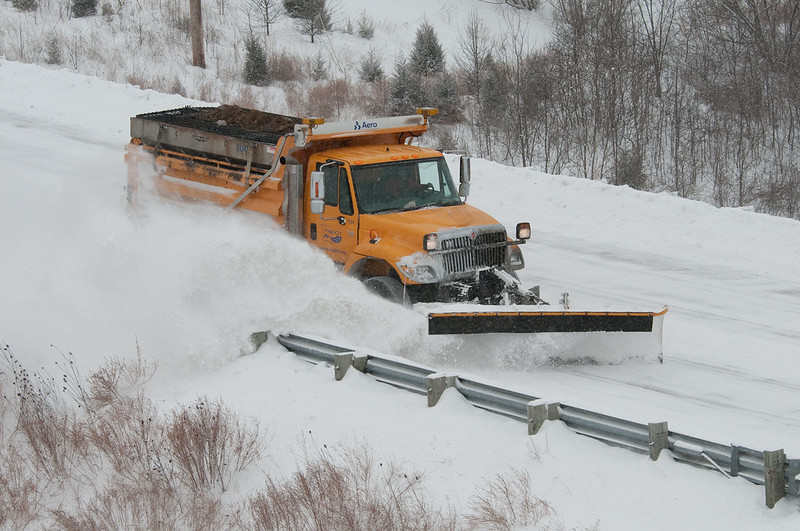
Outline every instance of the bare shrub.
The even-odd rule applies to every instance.
[[[144,360],[137,343],[137,359],[123,359],[115,357],[108,358],[103,366],[91,373],[87,379],[88,385],[87,400],[97,407],[102,407],[120,399],[126,393],[137,389],[151,379],[157,367],[157,363]],[[81,388],[80,383],[76,387]]]
[[[171,489],[176,485],[174,469],[170,459],[163,429],[155,407],[149,399],[141,395],[134,398],[120,398],[105,407],[95,416],[83,424],[82,429],[85,436],[104,458],[117,477],[132,482],[145,482]]]
[[[273,82],[282,82],[301,81],[305,79],[304,68],[304,60],[284,50],[277,50],[271,49],[268,53],[268,68]]]
[[[287,102],[290,108],[300,115],[306,116],[310,115],[321,116],[331,120],[339,119],[356,104],[356,95],[351,84],[346,79],[334,79],[300,87],[295,90],[287,90]]]
[[[427,502],[421,486],[422,476],[418,473],[405,473],[394,463],[376,462],[367,448],[347,449],[336,455],[326,447],[315,459],[307,457],[303,467],[288,480],[280,484],[268,477],[266,487],[250,499],[249,508],[255,529],[375,529],[390,530],[413,529],[456,529],[456,517],[452,512],[446,513],[434,508]]]
[[[466,516],[466,520],[471,529],[492,530],[509,530],[521,528],[527,526],[540,526],[545,519],[555,514],[550,504],[532,494],[530,484],[530,477],[527,472],[516,470],[507,475],[498,475],[494,480],[489,482],[482,490],[471,498],[469,503],[470,513]]]
[[[256,421],[249,424],[242,421],[219,401],[211,403],[205,398],[199,398],[193,405],[184,407],[173,413],[172,419],[166,428],[166,436],[175,462],[184,482],[192,485],[195,490],[209,489],[216,485],[224,492],[228,487],[233,474],[242,470],[260,456],[260,430]]]
[[[389,92],[388,83],[385,78],[372,83],[362,84],[356,87],[356,91],[360,93],[360,101],[364,112],[374,116],[386,115],[391,113],[391,103],[389,97]]]
[[[0,369],[0,443],[4,441],[6,436],[6,427],[13,423],[14,399],[6,393],[8,392],[9,381],[5,373]],[[6,349],[3,346],[3,351]]]
[[[38,469],[50,477],[63,474],[68,470],[70,461],[74,455],[78,441],[73,437],[74,415],[63,408],[58,399],[57,388],[53,379],[29,373],[14,356],[7,346],[2,349],[3,357],[10,374],[15,392],[16,403],[14,410],[16,414],[16,428],[25,436],[27,444],[22,447],[28,457]]]

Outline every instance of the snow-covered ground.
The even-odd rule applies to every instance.
[[[257,465],[270,474],[290,474],[307,447],[353,446],[365,441],[379,457],[403,462],[428,474],[425,485],[435,500],[462,508],[478,486],[513,469],[529,471],[535,494],[552,503],[564,528],[635,529],[797,529],[800,525],[798,500],[784,498],[773,511],[765,508],[763,490],[744,481],[674,463],[666,453],[657,461],[575,435],[558,423],[547,423],[538,436],[528,438],[524,425],[477,410],[449,391],[437,407],[427,409],[424,398],[388,387],[352,370],[342,382],[334,382],[331,368],[308,365],[273,343],[245,356],[248,335],[255,330],[309,334],[372,351],[411,358],[434,368],[508,386],[534,395],[642,422],[669,421],[672,430],[711,440],[768,450],[785,448],[789,457],[800,457],[800,362],[796,353],[800,342],[800,223],[741,210],[721,209],[674,197],[474,161],[471,203],[495,215],[510,228],[519,220],[530,220],[535,236],[523,249],[528,267],[520,275],[524,284],[541,284],[545,298],[555,299],[566,290],[574,304],[654,309],[669,304],[664,333],[664,361],[597,358],[597,365],[547,365],[547,341],[428,338],[421,315],[370,297],[356,281],[343,277],[326,258],[255,213],[224,213],[210,206],[152,202],[133,214],[125,209],[123,148],[128,139],[129,116],[193,103],[186,100],[57,70],[0,61],[0,337],[30,369],[50,371],[63,352],[72,352],[85,375],[109,356],[135,356],[137,342],[144,356],[160,362],[147,391],[167,409],[201,395],[218,397],[241,414],[257,418],[268,431],[268,456]],[[243,493],[261,485],[256,473],[232,489]]]

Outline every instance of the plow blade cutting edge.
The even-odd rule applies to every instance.
[[[611,332],[652,332],[661,329],[663,318],[667,311],[665,307],[657,312],[574,311],[567,310],[557,311],[482,311],[436,312],[428,313],[428,335],[460,334],[513,333],[552,333]]]

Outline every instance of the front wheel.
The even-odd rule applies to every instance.
[[[378,296],[398,304],[407,305],[411,304],[405,292],[403,284],[398,280],[392,277],[386,276],[376,276],[367,278],[363,282],[364,286],[371,292]]]

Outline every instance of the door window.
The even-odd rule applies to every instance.
[[[339,207],[340,213],[346,215],[352,215],[354,212],[351,193],[346,171],[344,167],[333,165],[328,165],[321,168],[324,174],[325,204],[335,207]]]

